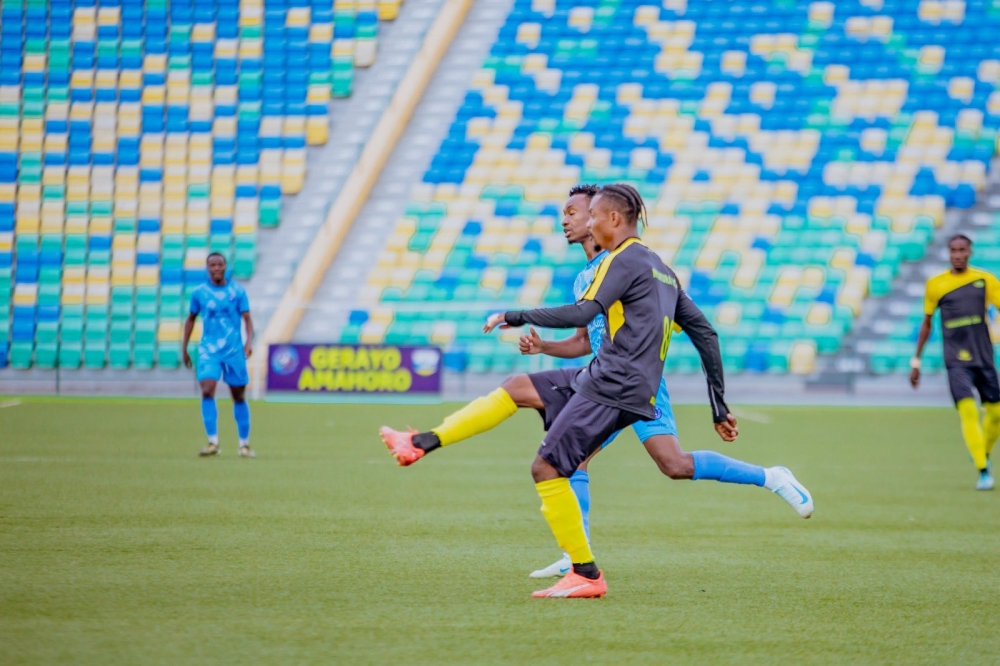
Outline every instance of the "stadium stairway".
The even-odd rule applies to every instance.
[[[436,343],[446,348],[446,367],[482,373],[528,369],[536,360],[519,358],[508,349],[512,333],[485,340],[478,332],[484,311],[514,302],[528,306],[566,302],[579,262],[558,233],[558,207],[572,183],[627,179],[637,184],[652,208],[647,242],[677,268],[689,290],[723,334],[725,367],[732,373],[811,375],[817,358],[836,352],[869,298],[887,295],[900,268],[923,257],[949,206],[961,209],[974,205],[996,146],[1000,114],[1000,53],[990,38],[999,14],[990,3],[893,0],[873,4],[790,1],[770,4],[741,1],[708,5],[671,0],[659,6],[626,0],[572,3],[517,0],[456,115],[448,134],[395,225],[352,230],[369,269],[341,257],[327,283],[332,294],[343,281],[368,277],[345,321],[329,318],[323,329],[311,318],[295,337],[309,340],[339,325],[342,342]],[[668,372],[698,374],[698,355],[684,336],[676,336],[668,356]],[[351,300],[351,289],[340,289],[338,297]]]
[[[332,141],[310,150],[306,179],[300,195],[285,198],[281,229],[261,229],[258,247],[258,267],[246,286],[259,331],[263,331],[305,252],[355,164],[379,117],[387,106],[443,0],[407,0],[401,5],[397,19],[380,24],[378,57],[370,67],[356,70],[352,95],[332,100],[330,107]]]
[[[972,208],[949,210],[943,224],[937,229],[925,255],[920,261],[902,265],[889,294],[883,298],[869,298],[837,354],[820,359],[814,383],[842,384],[850,382],[857,374],[881,376],[896,373],[905,376],[909,371],[909,360],[914,353],[917,335],[923,315],[922,306],[927,278],[949,269],[947,243],[949,238],[961,232],[974,240],[973,265],[995,273],[1000,272],[1000,159],[991,164],[986,185]],[[935,315],[932,335],[923,355],[923,370],[925,375],[941,374],[943,367],[939,317]],[[1000,320],[994,319],[994,341],[1000,329]]]
[[[348,322],[351,310],[369,284],[369,273],[377,269],[372,260],[378,253],[407,205],[412,189],[420,180],[447,132],[450,123],[462,103],[472,77],[486,56],[510,10],[513,0],[477,0],[432,79],[403,136],[393,151],[366,203],[345,239],[338,254],[327,271],[294,336],[295,341],[331,341]]]

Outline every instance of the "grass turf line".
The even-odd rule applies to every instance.
[[[431,427],[450,407],[253,404],[255,460],[238,460],[230,404],[219,401],[223,457],[204,461],[194,456],[204,442],[197,402],[29,401],[0,411],[0,663],[499,663],[763,663],[993,663],[1000,647],[993,625],[1000,585],[997,493],[979,493],[951,410],[755,408],[735,445],[718,441],[705,408],[677,408],[683,443],[688,450],[710,447],[753,462],[788,465],[816,496],[817,515],[803,522],[779,499],[760,489],[666,480],[629,432],[592,463],[594,549],[609,582],[609,597],[593,601],[531,600],[528,571],[552,562],[559,554],[540,514],[528,469],[542,432],[537,416],[524,412],[492,432],[436,453],[409,469],[396,468],[376,436],[377,425]]]

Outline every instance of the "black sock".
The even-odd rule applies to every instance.
[[[412,441],[414,446],[423,450],[428,453],[442,446],[439,438],[434,432],[425,432],[414,435]]]
[[[595,580],[599,578],[600,572],[594,561],[586,563],[580,564],[573,563],[573,572],[588,579]]]

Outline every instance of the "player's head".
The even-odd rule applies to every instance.
[[[565,236],[569,244],[582,243],[591,237],[588,227],[590,216],[589,210],[591,200],[598,190],[598,185],[582,184],[570,189],[568,197],[564,205],[562,224]]]
[[[616,233],[623,231],[637,233],[639,225],[645,225],[647,216],[644,203],[636,188],[626,183],[618,183],[602,186],[591,200],[590,213],[591,218],[590,231],[596,243],[603,247],[613,247],[613,239]]]
[[[972,254],[972,240],[963,234],[956,234],[949,239],[948,245],[950,262],[953,269],[960,272],[964,271],[968,268],[969,260]]]
[[[224,283],[227,263],[225,258],[221,253],[213,252],[208,255],[206,262],[207,270],[212,283],[219,284]]]

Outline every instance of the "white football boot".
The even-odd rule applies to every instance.
[[[534,571],[529,574],[529,578],[543,578],[560,577],[565,576],[568,572],[572,570],[572,564],[568,554],[564,554],[562,558],[556,562],[542,569]]]
[[[809,518],[814,510],[813,500],[809,492],[794,476],[788,468],[779,466],[765,469],[765,487],[783,499],[803,518]]]

